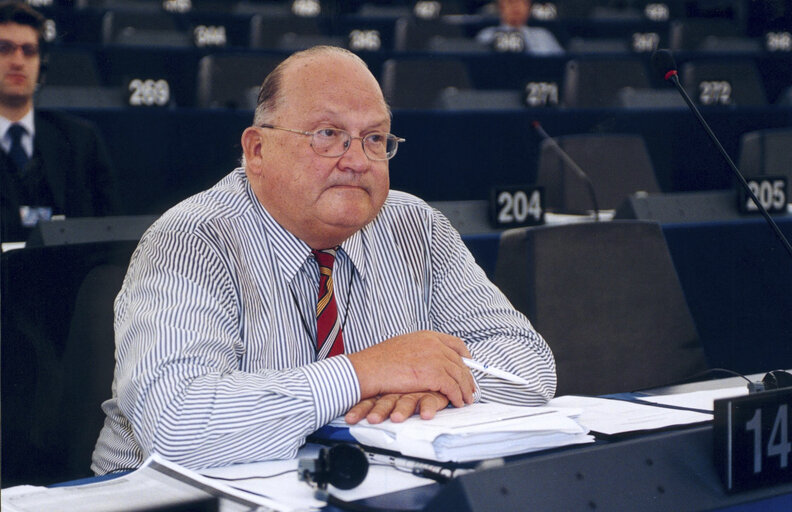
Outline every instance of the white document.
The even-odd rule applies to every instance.
[[[2,510],[8,512],[49,512],[53,511],[88,512],[121,512],[188,502],[212,495],[219,498],[221,512],[260,512],[284,510],[278,502],[237,491],[221,483],[216,483],[198,474],[153,455],[138,469],[126,475],[114,479],[89,484],[51,488],[28,486],[13,487],[2,490]]]
[[[642,396],[638,397],[641,401],[645,401],[660,404],[703,410],[714,411],[714,400],[724,398],[728,398],[746,395],[748,394],[747,386],[743,385],[738,387],[725,388],[667,395],[660,395]]]
[[[267,496],[281,503],[288,503],[289,507],[280,509],[286,511],[317,510],[327,504],[314,497],[314,490],[305,482],[297,480],[298,458],[317,458],[321,445],[308,444],[299,450],[297,459],[245,464],[201,470],[201,474],[209,478],[217,478],[226,484],[238,489],[257,494]],[[390,465],[370,464],[366,478],[358,487],[348,490],[339,490],[330,485],[327,490],[333,495],[345,501],[353,501],[383,494],[390,493],[434,483],[431,479],[416,476],[409,472],[397,469]],[[225,479],[236,479],[232,483]]]
[[[358,424],[350,426],[350,434],[361,444],[398,452],[407,456],[438,461],[466,462],[494,458],[580,443],[593,442],[593,437],[586,434],[587,430],[570,417],[575,411],[543,407],[521,407],[490,403],[479,403],[460,408],[448,408],[438,412],[431,421],[414,416],[401,423],[394,423],[389,420],[373,425],[364,420]]]
[[[555,398],[549,402],[549,406],[561,408],[568,407],[583,411],[577,418],[578,422],[594,432],[609,435],[636,431],[660,429],[666,427],[704,422],[712,420],[712,414],[661,407],[620,400],[577,396],[570,395]]]

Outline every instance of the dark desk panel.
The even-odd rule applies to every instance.
[[[711,366],[727,368],[745,373],[759,372],[769,368],[786,368],[792,366],[792,260],[763,219],[719,223],[663,225],[663,230],[692,314],[695,320]],[[787,238],[792,240],[792,217],[776,220]]]

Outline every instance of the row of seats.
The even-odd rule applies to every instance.
[[[390,165],[391,188],[408,191],[430,201],[485,200],[493,186],[536,184],[545,186],[546,206],[557,211],[579,213],[593,208],[586,185],[531,125],[533,116],[506,112],[401,112],[395,116],[392,132],[407,139]],[[608,111],[541,113],[535,118],[585,172],[594,185],[601,209],[616,209],[634,192],[675,192],[732,188],[732,175],[689,111],[659,109],[655,111]],[[107,139],[118,174],[122,214],[158,214],[184,198],[213,185],[240,162],[240,133],[252,122],[249,112],[198,110],[130,110],[98,109],[80,112],[97,124]],[[773,112],[766,108],[738,113],[740,123],[734,123],[735,114],[725,111],[704,113],[730,155],[747,175],[786,175],[792,184],[792,134],[789,109]]]
[[[98,9],[120,9],[147,12],[165,12],[182,15],[195,13],[234,14],[239,15],[261,13],[272,15],[293,15],[305,17],[324,17],[343,14],[369,18],[392,18],[413,16],[424,19],[433,19],[450,16],[471,15],[496,16],[497,9],[494,1],[486,0],[248,0],[30,0],[30,4],[44,10],[66,9],[75,10]],[[642,18],[658,21],[688,17],[726,16],[731,17],[746,17],[744,2],[740,0],[724,0],[717,2],[690,2],[686,0],[544,0],[533,2],[531,17],[537,20],[578,19],[631,19]]]
[[[519,109],[527,107],[601,108],[606,107],[678,107],[683,101],[663,79],[651,72],[648,56],[588,56],[539,58],[522,55],[503,55],[498,58],[393,54],[383,59],[367,56],[371,70],[377,76],[392,107],[399,109]],[[90,107],[163,106],[252,109],[262,80],[287,54],[280,52],[212,52],[77,48],[52,49],[45,70],[45,86],[39,91],[38,104],[47,107]],[[709,57],[695,53],[680,60],[680,78],[690,96],[701,106],[757,106],[771,104],[792,104],[792,54],[756,59],[745,57]]]
[[[118,10],[94,10],[81,11],[57,9],[51,12],[48,37],[55,44],[79,43],[191,47],[237,47],[294,49],[296,37],[310,37],[358,51],[442,51],[450,48],[459,51],[523,51],[518,45],[494,44],[492,48],[477,44],[473,38],[483,27],[497,25],[498,17],[486,16],[449,17],[425,19],[410,15],[395,18],[367,17],[346,15],[323,17],[299,16],[289,13],[260,12],[242,15],[226,15],[211,13],[194,13],[178,15],[164,11]],[[745,26],[738,20],[723,18],[694,18],[665,21],[645,19],[618,18],[610,20],[539,21],[534,24],[549,29],[568,51],[646,52],[659,46],[688,51],[792,51],[792,39],[789,28]]]
[[[578,214],[592,210],[594,206],[588,183],[593,187],[596,195],[596,206],[601,209],[615,210],[623,204],[626,198],[638,192],[652,194],[661,192],[650,155],[643,137],[637,134],[578,134],[558,137],[554,140],[544,140],[540,147],[536,185],[544,187],[546,207],[553,211]],[[771,129],[745,133],[741,138],[738,165],[744,175],[752,177],[765,176],[785,176],[787,180],[786,198],[792,197],[792,168],[788,165],[792,158],[792,129]],[[568,157],[578,165],[577,169],[570,165]],[[579,175],[579,169],[585,169],[586,176]]]

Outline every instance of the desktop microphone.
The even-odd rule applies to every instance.
[[[762,205],[714,133],[706,122],[696,106],[680,83],[675,61],[671,52],[666,49],[653,51],[651,60],[654,70],[666,80],[672,82],[720,152],[737,178],[739,182],[772,229],[791,257],[792,257],[792,246],[767,211]]]
[[[586,184],[590,194],[596,221],[600,221],[598,203],[593,185],[589,177],[571,157],[567,152],[563,150],[556,140],[547,133],[541,125],[539,121],[535,120],[531,122],[534,128],[544,140],[548,141],[550,145],[553,149],[561,158]]]

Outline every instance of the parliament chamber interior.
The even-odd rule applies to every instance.
[[[738,209],[739,184],[732,169],[677,90],[652,63],[656,49],[672,51],[680,83],[740,171],[750,179],[783,177],[785,204],[771,214],[783,234],[792,239],[792,6],[789,0],[534,0],[529,25],[548,29],[564,51],[538,55],[506,37],[484,45],[475,38],[482,29],[499,24],[496,3],[479,0],[290,0],[27,0],[47,18],[46,62],[35,108],[67,111],[96,124],[108,146],[121,193],[117,218],[132,231],[116,238],[102,222],[77,226],[81,243],[41,230],[42,240],[2,253],[2,360],[3,486],[30,483],[31,474],[11,466],[27,459],[45,484],[89,476],[90,453],[104,417],[98,405],[109,395],[113,369],[112,305],[137,238],[154,219],[181,200],[213,185],[241,163],[240,133],[251,124],[261,80],[292,52],[320,44],[344,47],[361,56],[379,82],[392,111],[391,132],[406,139],[389,165],[391,188],[412,193],[446,213],[485,272],[546,337],[557,358],[560,393],[601,395],[672,384],[682,375],[678,344],[694,340],[703,350],[702,379],[721,376],[714,368],[747,374],[792,367],[792,258],[760,214]],[[535,190],[543,190],[541,226],[522,227],[498,224],[495,190]],[[7,447],[13,432],[29,432],[33,439],[21,454]],[[638,366],[631,382],[601,376],[632,364]],[[22,332],[30,317],[37,320],[39,332]],[[59,387],[58,397],[45,396],[44,384]],[[555,229],[568,229],[550,242],[542,242]],[[634,224],[650,224],[652,235]],[[41,339],[53,345],[42,354]],[[582,226],[601,224],[585,234]],[[67,442],[74,450],[55,449]]]

